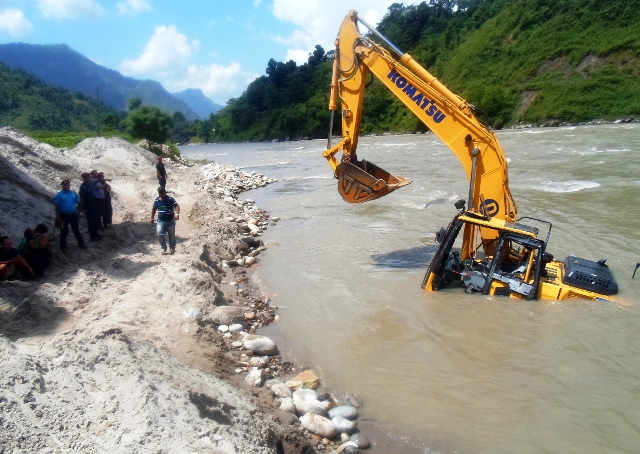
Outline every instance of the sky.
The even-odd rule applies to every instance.
[[[199,88],[216,103],[224,105],[229,99],[240,96],[252,80],[264,74],[269,59],[280,61],[295,60],[299,65],[305,62],[317,43],[327,51],[331,50],[340,24],[350,9],[355,9],[368,23],[375,24],[381,20],[393,0],[255,0],[235,0],[229,1],[201,0],[0,0],[0,43],[65,44],[99,64],[133,78],[157,80],[171,93],[190,88]],[[404,1],[409,4],[418,2]]]

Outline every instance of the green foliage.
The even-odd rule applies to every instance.
[[[170,130],[173,122],[172,117],[168,114],[155,107],[143,106],[134,109],[129,115],[126,120],[127,131],[134,137],[138,138],[142,138],[146,140],[151,144],[162,144],[169,138]]]
[[[181,153],[177,146],[173,143],[170,143],[169,145],[170,155],[172,159],[176,157],[179,157]]]
[[[98,117],[98,106],[94,100],[80,93],[73,93],[58,87],[50,86],[33,76],[23,71],[12,69],[0,63],[0,126],[10,125],[24,131],[60,131],[83,132],[96,130]],[[111,108],[101,105],[100,110],[106,115],[118,115]]]
[[[186,121],[177,121],[173,120],[173,125],[170,131],[170,140],[174,143],[180,144],[189,142],[191,138],[190,127],[190,123]]]
[[[611,119],[640,114],[640,0],[457,0],[432,0],[415,5],[392,4],[377,29],[398,47],[411,55],[452,90],[476,106],[478,118],[497,128],[520,122],[543,124],[552,118],[565,122],[581,122],[600,118]],[[226,107],[208,120],[191,123],[191,140],[210,141],[263,140],[326,137],[328,112],[326,107],[332,67],[323,49],[318,45],[305,65],[269,60],[265,75],[255,80],[241,97],[230,100]],[[417,132],[426,128],[377,80],[366,90],[361,128],[363,134],[389,132]],[[526,94],[530,94],[531,104],[522,104]],[[340,133],[336,124],[333,133]]]
[[[610,119],[639,114],[640,68],[637,55],[640,50],[640,2],[615,0],[606,2],[569,0],[498,0],[484,2],[460,14],[466,17],[475,15],[487,18],[474,32],[462,28],[455,39],[460,43],[456,48],[442,52],[432,69],[452,90],[487,112],[494,127],[523,121],[541,125],[551,118],[566,122],[580,122],[599,118]],[[537,93],[531,105],[522,104],[523,93]]]
[[[27,135],[37,141],[51,145],[57,148],[73,148],[84,139],[92,137],[97,137],[97,133],[93,132],[70,133],[66,132],[27,132]],[[120,131],[116,130],[101,131],[101,137],[122,137],[126,140],[132,140],[127,135],[123,135]]]
[[[132,111],[140,107],[141,107],[142,103],[141,99],[137,97],[133,97],[129,99],[128,106],[128,110],[131,111]]]

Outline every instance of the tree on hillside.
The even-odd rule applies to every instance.
[[[178,111],[174,112],[172,119],[174,121],[172,122],[173,126],[170,130],[170,135],[171,141],[177,144],[187,143],[190,139],[190,123],[187,121],[182,113]]]
[[[142,103],[141,99],[136,97],[134,97],[129,99],[128,106],[129,111],[132,111],[140,107],[141,107]]]
[[[150,146],[154,144],[162,144],[169,138],[169,134],[173,123],[172,117],[168,114],[155,107],[142,106],[133,110],[129,115],[126,121],[127,131],[133,136],[137,138],[143,138],[147,140]]]
[[[110,129],[117,129],[119,125],[120,121],[120,119],[117,114],[118,113],[113,112],[109,112],[102,116],[102,121],[101,121],[105,128]]]

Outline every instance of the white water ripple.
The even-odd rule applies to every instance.
[[[560,193],[570,193],[577,192],[582,190],[600,187],[599,183],[591,181],[574,180],[558,181],[544,180],[527,186],[527,189],[543,191],[543,192]]]

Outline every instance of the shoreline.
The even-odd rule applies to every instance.
[[[247,350],[246,338],[277,317],[276,310],[251,282],[252,257],[257,262],[262,253],[259,234],[270,216],[248,201],[239,201],[237,195],[257,184],[237,183],[245,173],[231,166],[168,163],[169,177],[167,188],[181,205],[182,219],[177,224],[178,249],[174,256],[162,256],[148,217],[156,185],[153,169],[153,154],[118,139],[87,139],[72,150],[60,150],[34,141],[9,128],[0,128],[0,159],[4,168],[0,206],[13,217],[1,219],[0,227],[16,241],[25,227],[53,218],[51,200],[61,179],[92,168],[103,170],[113,180],[115,225],[104,232],[104,241],[89,244],[89,251],[77,250],[72,236],[65,256],[55,250],[55,263],[39,281],[2,281],[0,304],[0,369],[7,380],[0,385],[0,406],[4,414],[2,445],[27,452],[63,452],[69,449],[85,452],[181,452],[190,451],[302,453],[309,452],[355,452],[342,436],[329,441],[302,429],[297,416],[278,409],[282,401],[266,386],[252,386],[244,381],[250,371],[261,370],[259,381],[282,378],[283,383],[306,369],[270,353],[265,365]],[[421,452],[365,422],[363,428],[374,446],[366,452]],[[320,401],[330,402],[324,389]],[[74,177],[72,189],[77,190],[78,180]]]
[[[505,131],[525,129],[552,128],[587,126],[612,125],[619,124],[640,123],[640,119],[630,115],[620,119],[612,120],[596,119],[585,122],[571,123],[573,122],[562,122],[558,120],[551,119],[544,123],[539,125],[533,124],[522,124],[512,125],[508,127],[497,129],[490,128],[493,132],[500,131]],[[295,142],[309,140],[327,141],[327,137],[321,138],[313,138],[306,137],[297,139],[280,140],[276,139],[260,141],[248,141],[246,140],[234,142],[199,142],[193,143],[177,144],[178,147],[185,147],[201,145],[230,144],[253,143],[266,143]],[[405,135],[414,135],[433,134],[432,131],[417,132],[389,132],[365,134],[361,134],[360,137],[375,137]],[[333,135],[332,140],[337,139],[338,141],[342,139],[341,135]]]

